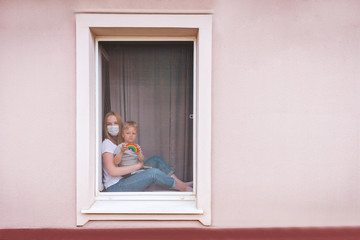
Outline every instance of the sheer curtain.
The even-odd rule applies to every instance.
[[[104,102],[111,106],[111,110],[119,112],[125,121],[132,120],[137,122],[139,126],[137,142],[141,146],[146,158],[156,155],[162,156],[175,171],[176,175],[185,181],[192,180],[193,171],[192,166],[192,121],[190,117],[193,107],[193,42],[105,42],[101,44],[109,55],[109,80],[107,84],[103,79],[105,89],[109,89],[109,94],[105,94]]]

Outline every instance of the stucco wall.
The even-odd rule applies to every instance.
[[[359,168],[360,146],[359,141],[360,121],[360,1],[233,1],[229,0],[197,1],[110,1],[8,1],[0,0],[0,51],[1,55],[0,74],[0,214],[0,228],[46,227],[57,228],[75,228],[75,61],[75,11],[85,9],[159,9],[182,10],[213,10],[213,151],[212,155],[213,171],[213,227],[267,227],[360,225],[360,173]],[[90,222],[84,227],[202,227],[199,222]]]

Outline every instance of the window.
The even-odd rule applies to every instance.
[[[77,88],[77,197],[77,224],[82,225],[91,220],[198,220],[208,226],[211,222],[211,81],[211,15],[202,14],[77,14],[76,18]],[[109,55],[98,49],[104,48],[103,44],[99,45],[99,41],[125,41],[129,43],[149,41],[160,43],[175,41],[183,42],[188,41],[192,42],[194,46],[194,110],[193,115],[194,120],[193,153],[194,163],[193,167],[195,193],[174,192],[101,193],[101,170],[100,151],[103,108],[109,100],[103,100],[103,96],[107,90],[103,86],[104,82],[100,81],[105,73],[99,70],[99,65],[107,69]]]
[[[193,121],[192,117],[193,111],[194,48],[195,38],[182,38],[166,37],[153,42],[151,37],[138,39],[140,41],[129,41],[120,37],[97,37],[96,41],[98,53],[98,62],[97,67],[101,90],[96,92],[101,94],[102,109],[98,113],[102,115],[103,122],[106,113],[112,110],[119,113],[124,121],[135,121],[139,126],[137,141],[144,153],[146,159],[152,156],[162,156],[171,168],[175,170],[175,175],[186,182],[193,181]],[[103,189],[101,181],[99,189]]]

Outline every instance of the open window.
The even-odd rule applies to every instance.
[[[91,220],[198,220],[207,225],[211,223],[211,63],[211,15],[131,14],[77,14],[77,154],[77,224],[82,225]],[[140,124],[139,140],[144,142],[145,149],[149,151],[148,156],[161,155],[168,160],[170,165],[178,171],[176,174],[186,181],[194,180],[194,193],[169,191],[160,192],[112,193],[102,192],[101,150],[103,116],[110,109],[119,112],[125,120],[135,120]],[[145,140],[150,134],[174,146],[164,146],[164,150],[159,149],[160,143]],[[184,143],[177,152],[174,148],[180,142]],[[184,162],[175,160],[181,158],[176,154],[183,154]],[[153,127],[160,123],[164,128]],[[185,131],[178,132],[182,125]],[[176,61],[177,57],[187,61]],[[167,104],[159,106],[160,101]],[[162,124],[162,119],[166,119],[166,123]],[[152,121],[145,120],[153,117]],[[184,123],[177,123],[182,119]],[[130,69],[137,68],[136,72]]]

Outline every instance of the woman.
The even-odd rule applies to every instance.
[[[121,132],[122,128],[122,120],[119,114],[115,112],[110,112],[105,115],[104,124],[104,129],[105,139],[102,145],[103,173],[103,181],[107,192],[117,192],[140,191],[144,191],[147,187],[153,183],[167,189],[176,189],[180,191],[192,191],[192,188],[177,178],[174,174],[174,172],[162,158],[158,156],[155,156],[143,162],[139,161],[137,164],[129,166],[116,166],[114,160],[114,152],[118,144],[122,142]],[[142,171],[125,178],[122,176],[136,171],[145,167],[149,167],[143,171]]]

